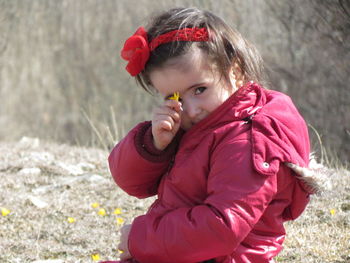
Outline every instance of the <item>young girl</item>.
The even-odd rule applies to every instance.
[[[281,251],[285,235],[283,223],[298,217],[307,205],[311,191],[285,163],[293,163],[307,168],[309,155],[309,142],[307,126],[290,99],[284,94],[263,88],[264,79],[261,59],[255,48],[240,35],[212,13],[192,8],[186,9],[179,8],[170,10],[154,18],[147,30],[141,27],[126,41],[121,54],[128,63],[126,69],[147,91],[156,91],[164,97],[164,103],[154,110],[152,121],[140,123],[114,148],[109,157],[110,170],[117,184],[130,195],[142,198],[158,195],[157,199],[146,214],[135,218],[131,225],[123,227],[119,247],[123,251],[120,262],[163,263],[227,262],[274,262],[273,258]]]

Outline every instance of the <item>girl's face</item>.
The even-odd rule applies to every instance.
[[[188,130],[194,125],[205,118],[228,98],[237,90],[236,85],[235,76],[230,69],[230,84],[225,80],[210,62],[208,56],[198,48],[193,48],[186,54],[180,57],[172,59],[161,68],[153,70],[150,74],[150,79],[154,88],[166,99],[173,95],[174,92],[179,92],[183,110],[181,113],[181,126],[184,130]]]

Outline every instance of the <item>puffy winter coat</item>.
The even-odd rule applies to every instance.
[[[304,189],[302,183],[283,163],[289,162],[304,166],[308,166],[309,144],[307,126],[289,97],[279,92],[263,89],[259,85],[250,83],[235,93],[207,117],[183,134],[179,134],[164,152],[157,151],[152,145],[151,122],[145,122],[138,125],[114,148],[109,158],[110,170],[117,184],[129,194],[141,198],[149,197],[157,194],[158,198],[145,215],[138,217],[133,221],[129,238],[129,249],[134,262],[149,263],[190,263],[201,262],[212,259],[216,262],[255,262],[273,262],[272,258],[280,252],[285,235],[284,222],[298,217],[308,203],[309,195]]]

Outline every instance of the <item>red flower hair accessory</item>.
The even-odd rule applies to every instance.
[[[138,74],[143,70],[146,63],[149,57],[150,53],[148,42],[147,32],[145,31],[143,27],[140,27],[132,36],[127,39],[121,52],[122,58],[130,62],[126,65],[126,69],[132,76],[136,76]]]
[[[127,39],[121,52],[122,58],[128,61],[126,69],[130,74],[131,76],[135,76],[141,72],[144,68],[150,56],[150,52],[157,48],[159,45],[175,41],[191,41],[195,42],[202,41],[209,41],[209,36],[207,28],[185,28],[168,32],[164,34],[160,35],[152,40],[151,43],[148,43],[147,33],[142,26],[131,37]]]

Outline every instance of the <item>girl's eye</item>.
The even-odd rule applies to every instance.
[[[195,95],[198,95],[202,93],[206,90],[206,87],[199,87],[195,88],[195,93],[194,91]]]

